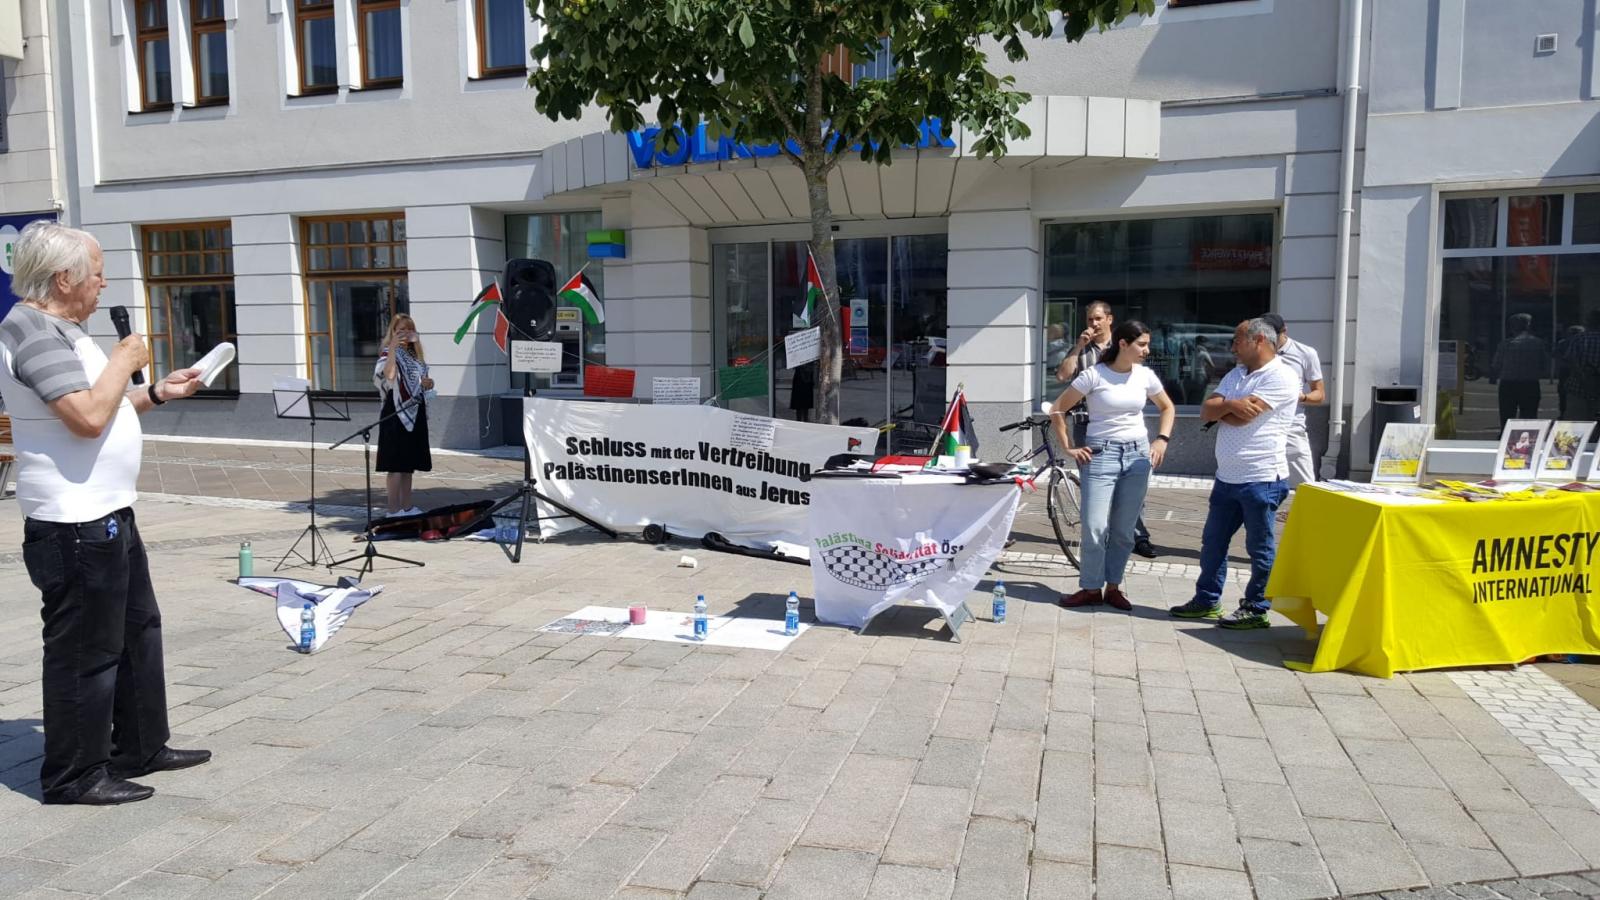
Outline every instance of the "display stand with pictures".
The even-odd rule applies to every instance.
[[[1534,481],[1538,473],[1542,454],[1552,423],[1547,420],[1510,419],[1506,422],[1496,453],[1495,466],[1492,478],[1496,481]]]
[[[274,572],[289,566],[290,557],[297,557],[301,562],[293,565],[330,565],[335,556],[322,536],[316,521],[315,450],[316,445],[315,430],[318,421],[350,421],[348,402],[343,400],[343,409],[332,399],[315,397],[305,379],[280,379],[274,384],[272,392],[276,417],[280,419],[306,420],[309,424],[311,439],[309,523],[278,563]],[[303,541],[308,545],[308,554],[299,550]]]
[[[1577,477],[1580,455],[1597,423],[1591,422],[1555,421],[1543,445],[1536,476],[1542,480],[1571,480]]]
[[[421,567],[426,563],[376,551],[374,537],[372,481],[373,466],[371,456],[371,431],[402,412],[415,406],[421,401],[422,395],[417,395],[399,406],[387,416],[382,416],[334,444],[328,449],[336,449],[359,436],[363,441],[363,454],[365,474],[365,502],[366,520],[364,530],[365,544],[362,552],[328,563],[329,569],[361,560],[357,576],[358,580],[373,570],[376,558]]]
[[[1389,423],[1385,428],[1380,440],[1371,480],[1373,484],[1387,483],[1418,484],[1425,469],[1425,459],[1428,446],[1434,431],[1434,425]]]

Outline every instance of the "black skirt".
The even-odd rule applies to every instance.
[[[393,417],[395,407],[392,392],[386,392],[382,413],[384,419],[379,427],[376,471],[388,473],[410,473],[418,471],[431,471],[431,457],[428,436],[426,401],[419,401],[415,425],[409,432],[398,417]]]

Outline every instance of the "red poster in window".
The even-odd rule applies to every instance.
[[[586,365],[584,372],[584,396],[600,397],[631,398],[634,394],[635,370],[631,369],[592,365]]]
[[[1527,247],[1544,246],[1554,243],[1547,227],[1549,213],[1547,197],[1542,196],[1510,197],[1507,224],[1507,245],[1513,247]],[[1515,256],[1516,287],[1525,292],[1549,292],[1552,288],[1551,257],[1541,256]]]

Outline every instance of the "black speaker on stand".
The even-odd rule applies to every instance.
[[[556,316],[556,276],[554,266],[546,260],[518,258],[508,260],[502,274],[502,310],[508,321],[511,340],[548,341],[554,336]],[[514,550],[506,551],[512,563],[520,562],[526,531],[530,523],[537,527],[539,517],[535,501],[545,503],[615,539],[617,532],[539,492],[532,476],[531,452],[525,440],[520,440],[523,446],[524,474],[523,482],[515,492],[498,501],[461,533],[471,533],[480,522],[493,519],[497,512],[520,502],[520,513],[517,517],[517,535]],[[524,373],[523,397],[536,396],[535,374]]]

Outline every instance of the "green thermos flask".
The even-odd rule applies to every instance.
[[[240,578],[253,576],[253,553],[250,541],[246,540],[240,544],[238,555],[238,569]]]

